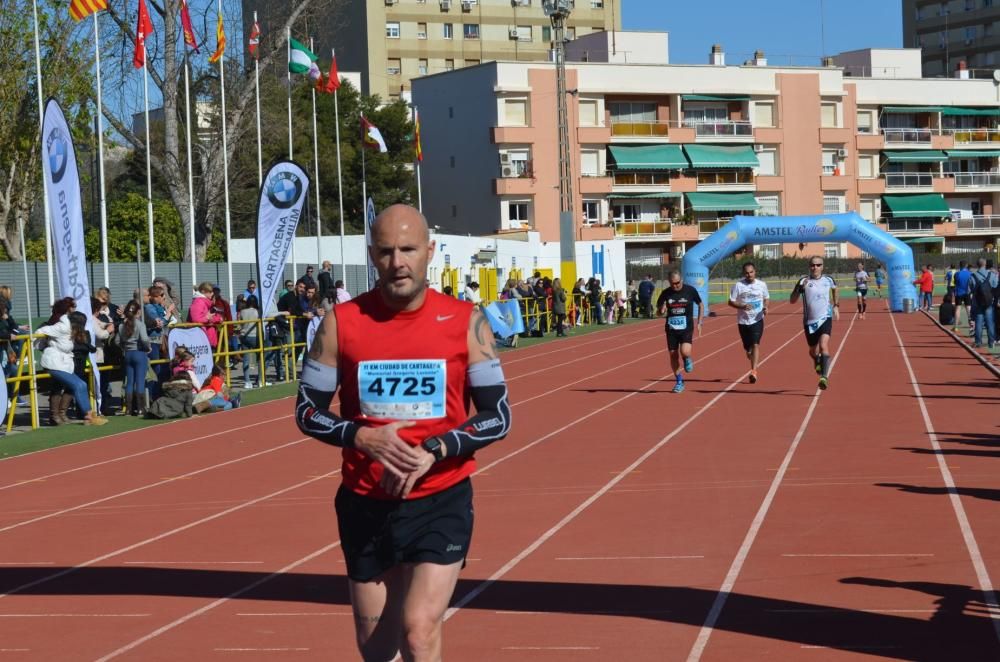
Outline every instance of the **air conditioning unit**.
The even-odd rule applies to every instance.
[[[385,5],[390,6],[395,4],[397,0],[385,0]]]
[[[515,40],[519,39],[519,32],[517,28],[516,27],[514,28],[510,28],[509,31],[509,38],[513,40]]]
[[[511,178],[516,176],[516,172],[514,167],[510,165],[502,166],[502,178]]]
[[[463,12],[471,12],[472,4],[471,2],[467,1],[463,1],[461,4],[461,8]]]
[[[756,144],[753,146],[754,152],[755,152],[759,153],[765,151],[765,145]]]
[[[440,0],[440,9],[443,11],[449,11],[451,7],[451,0]]]
[[[843,158],[849,156],[849,152],[846,148],[842,148],[837,150],[837,156]]]
[[[512,163],[511,155],[505,152],[500,154],[500,161],[501,165],[508,165]]]

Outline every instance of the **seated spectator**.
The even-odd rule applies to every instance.
[[[68,315],[76,310],[75,301],[68,297],[56,301],[52,307],[52,314],[46,324],[39,328],[36,333],[44,337],[37,342],[43,350],[39,365],[48,372],[54,382],[63,388],[52,391],[50,398],[50,421],[54,426],[68,423],[66,412],[72,399],[76,399],[78,409],[83,413],[85,425],[104,425],[108,420],[96,414],[91,410],[87,384],[74,374],[74,345],[73,330]]]
[[[199,395],[208,394],[206,400],[213,410],[227,410],[240,407],[241,401],[241,394],[230,396],[228,387],[224,384],[223,369],[218,365],[213,366],[211,377],[204,383],[199,391]]]
[[[91,334],[86,328],[88,320],[84,313],[75,311],[69,314],[73,344],[74,375],[88,385],[88,403],[92,394],[90,390],[91,383],[87,373],[87,366],[90,356],[98,351],[93,341]],[[81,408],[77,404],[77,419],[83,419]]]
[[[187,372],[182,372],[162,384],[162,395],[151,404],[147,412],[147,418],[167,419],[192,416],[194,412],[193,407],[193,386],[190,376]]]
[[[943,298],[942,302],[939,308],[939,322],[945,326],[954,326],[956,310],[952,300],[952,295],[946,294]]]

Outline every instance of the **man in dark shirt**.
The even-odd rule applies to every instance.
[[[312,266],[308,264],[305,274],[299,279],[302,283],[303,281],[307,287],[315,288],[317,287],[317,283],[313,275],[314,270]]]
[[[334,282],[332,274],[332,263],[329,261],[324,261],[318,277],[318,286],[320,299],[326,299],[329,293],[334,292]]]
[[[648,318],[652,318],[652,297],[655,290],[655,285],[652,279],[652,275],[648,275],[642,280],[638,286],[638,292],[639,304],[642,316]]]
[[[685,373],[693,372],[693,361],[691,357],[694,326],[694,305],[698,306],[697,324],[700,336],[704,314],[704,307],[697,291],[692,287],[683,283],[680,273],[672,270],[668,276],[669,286],[660,295],[657,301],[658,316],[666,315],[665,329],[672,370],[675,374],[676,382],[673,393],[681,393],[685,387],[680,367],[682,358]]]

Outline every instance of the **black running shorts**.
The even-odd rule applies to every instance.
[[[673,351],[677,350],[681,344],[691,344],[693,340],[693,329],[689,327],[689,328],[682,330],[676,330],[667,328],[666,333],[668,350]]]
[[[749,351],[755,345],[759,345],[764,331],[764,320],[762,319],[755,323],[747,325],[743,324],[738,324],[739,332],[745,351]]]
[[[832,318],[827,318],[823,324],[819,327],[815,333],[810,333],[807,325],[804,327],[807,343],[809,347],[813,347],[819,344],[821,335],[832,335]]]
[[[341,485],[335,500],[339,531],[349,578],[359,582],[372,581],[399,563],[431,563],[446,565],[464,561],[470,545],[473,527],[472,485],[468,478],[441,492],[417,499],[388,501],[361,496]]]

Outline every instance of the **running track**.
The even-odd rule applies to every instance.
[[[831,389],[820,394],[806,354],[797,308],[773,305],[763,348],[760,384],[745,384],[745,361],[729,311],[707,321],[686,394],[672,395],[660,322],[633,325],[503,354],[516,416],[512,436],[481,453],[475,486],[478,529],[444,629],[449,660],[1000,660],[1000,613],[990,583],[1000,576],[1000,431],[998,381],[922,315],[889,316],[876,299],[866,320],[853,320],[848,308],[835,329]],[[338,484],[339,455],[334,449],[300,437],[288,399],[0,461],[0,660],[354,660],[352,627],[331,501]]]

